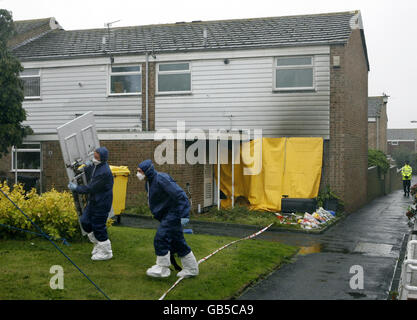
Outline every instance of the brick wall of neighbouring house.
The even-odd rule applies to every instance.
[[[368,130],[367,115],[368,83],[368,73],[365,56],[362,45],[360,30],[354,30],[347,45],[331,45],[331,77],[330,118],[329,169],[328,182],[334,191],[344,200],[346,211],[350,212],[354,211],[365,204],[367,200],[367,170]],[[332,67],[333,56],[340,56],[341,66],[337,68]]]
[[[410,151],[411,152],[416,152],[416,142],[409,141],[400,141],[399,140],[398,145],[393,145],[390,143],[388,143],[387,150],[387,154],[392,155],[394,151],[397,151],[401,149]]]
[[[388,123],[387,108],[387,104],[384,104],[381,111],[381,115],[379,121],[379,126],[378,124],[379,130],[379,147],[378,149],[382,151],[386,154],[387,154],[387,127]]]
[[[156,90],[155,85],[156,81],[155,80],[155,70],[156,62],[148,62],[149,70],[148,79],[148,110],[149,118],[148,116],[149,126],[148,131],[155,131],[155,94]],[[142,127],[145,132],[146,126],[146,100],[144,94],[142,101],[142,113],[143,117],[142,122]],[[146,92],[146,81],[145,83],[146,75],[146,64],[142,62],[142,92]]]
[[[99,144],[106,147],[109,151],[109,158],[108,163],[117,166],[128,166],[131,173],[128,180],[126,206],[135,205],[137,196],[139,192],[145,192],[144,183],[138,180],[136,176],[137,165],[142,161],[148,159],[154,160],[154,151],[156,146],[160,144],[160,141],[142,140],[113,140],[109,141],[103,140]],[[175,164],[177,165],[159,165],[155,164],[156,170],[166,172],[171,175],[184,190],[186,190],[186,184],[189,183],[193,206],[195,210],[200,203],[203,206],[204,189],[203,188],[204,171],[203,165]],[[43,154],[43,163],[44,169],[43,174],[44,190],[47,191],[53,187],[61,191],[66,190],[68,182],[60,149],[59,142],[42,142]]]
[[[368,122],[368,148],[371,149],[375,149],[377,148],[376,144],[377,146],[376,130],[377,132],[376,126],[377,128],[376,122]]]

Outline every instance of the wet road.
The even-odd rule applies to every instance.
[[[397,191],[389,195],[377,199],[348,217],[321,235],[314,235],[279,233],[268,233],[264,238],[303,247],[293,263],[285,265],[260,283],[244,292],[239,299],[276,299],[280,300],[293,299],[387,299],[396,264],[399,256],[404,235],[410,232],[405,214],[407,208],[412,202],[411,198],[404,198],[402,191]],[[358,272],[350,273],[352,266],[361,266],[363,270],[363,289],[351,289],[350,280]]]

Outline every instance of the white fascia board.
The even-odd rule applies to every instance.
[[[391,140],[386,140],[389,142],[414,142],[417,140],[402,140],[395,139]]]
[[[308,46],[290,47],[259,49],[237,50],[223,50],[205,51],[178,53],[156,53],[156,59],[149,55],[149,62],[155,62],[180,61],[193,60],[230,59],[258,57],[271,57],[282,56],[305,55],[330,55],[330,46],[326,45],[320,46]],[[35,61],[23,61],[22,64],[25,68],[41,68],[64,67],[72,66],[95,65],[103,65],[110,64],[110,57],[95,57],[81,58],[72,58],[51,60]],[[114,64],[120,64],[141,63],[145,62],[145,54],[137,55],[133,54],[127,55],[114,55]]]

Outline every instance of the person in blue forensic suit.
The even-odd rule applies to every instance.
[[[113,196],[113,185],[114,181],[112,173],[107,162],[109,156],[108,151],[104,146],[96,149],[92,161],[87,161],[84,170],[88,183],[87,185],[78,185],[72,182],[67,186],[73,191],[82,194],[88,194],[89,198],[80,220],[83,229],[88,233],[88,237],[94,245],[91,260],[107,260],[113,257],[111,245],[107,232],[106,223],[112,206]]]
[[[176,275],[179,277],[188,277],[197,276],[199,272],[198,264],[194,255],[191,249],[186,242],[183,233],[182,226],[185,226],[189,220],[190,204],[186,194],[178,185],[171,176],[165,173],[156,171],[151,160],[146,160],[138,165],[137,174],[138,179],[146,182],[145,188],[148,194],[148,203],[154,218],[160,221],[154,240],[154,247],[157,258],[156,264],[147,270],[147,275],[151,277],[169,277],[171,272],[169,268],[171,264],[170,258],[170,254],[177,253],[181,260],[183,269]]]

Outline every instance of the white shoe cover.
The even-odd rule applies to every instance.
[[[194,255],[192,251],[190,253],[180,259],[182,264],[183,270],[178,273],[177,276],[186,278],[196,276],[200,273],[199,272],[198,264]]]
[[[156,265],[153,266],[147,270],[146,274],[151,277],[158,278],[165,278],[170,276],[171,272],[172,271],[168,268],[171,264],[170,259],[170,252],[169,252],[164,256],[157,256]]]
[[[109,239],[107,240],[102,242],[98,242],[97,247],[97,252],[90,258],[95,261],[108,260],[112,258],[113,256],[112,254],[111,243]]]
[[[89,233],[87,234],[89,235],[87,235],[91,243],[92,242],[94,245],[94,247],[91,253],[93,255],[95,255],[97,252],[97,246],[99,241],[96,239],[93,232]]]

